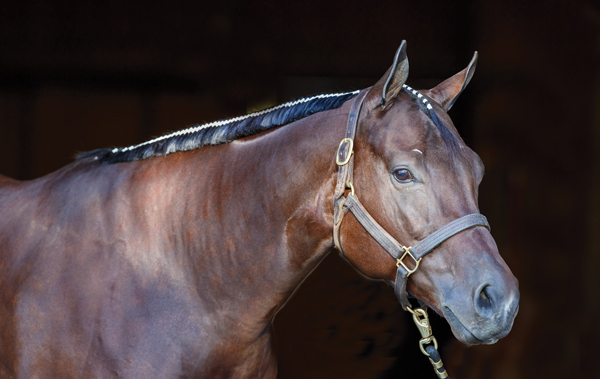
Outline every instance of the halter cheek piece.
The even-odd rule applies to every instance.
[[[340,143],[336,156],[336,162],[338,166],[338,176],[334,196],[334,222],[333,235],[336,248],[343,252],[340,239],[340,228],[343,217],[348,210],[352,212],[355,217],[365,229],[396,261],[397,270],[395,282],[390,284],[394,286],[395,293],[404,310],[409,310],[411,306],[408,300],[406,288],[408,277],[417,270],[422,258],[446,240],[456,234],[472,227],[483,226],[490,229],[487,219],[482,214],[470,214],[457,219],[440,228],[412,247],[408,247],[401,244],[377,223],[361,203],[355,193],[353,182],[353,144],[361,108],[369,89],[365,89],[354,99],[348,118],[345,137]],[[410,259],[415,267],[411,270],[406,263]],[[351,190],[347,197],[343,196],[347,188]],[[440,122],[437,116],[431,118],[435,122]],[[434,109],[428,104],[427,108],[431,113]]]

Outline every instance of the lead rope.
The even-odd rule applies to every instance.
[[[446,378],[450,379],[445,369],[439,353],[437,349],[438,345],[436,338],[433,336],[429,319],[426,309],[418,308],[413,309],[409,307],[405,309],[412,314],[414,322],[420,332],[422,337],[419,342],[419,346],[422,353],[429,358],[430,363],[431,363],[436,374],[441,379]]]

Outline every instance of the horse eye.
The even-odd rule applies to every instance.
[[[413,180],[414,179],[410,171],[406,169],[398,169],[393,172],[393,174],[394,178],[400,182],[408,182]]]

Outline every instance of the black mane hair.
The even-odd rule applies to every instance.
[[[316,113],[337,108],[350,99],[357,95],[359,91],[343,93],[326,94],[303,98],[250,114],[229,119],[212,122],[171,133],[137,145],[123,148],[105,148],[82,153],[77,155],[76,160],[89,160],[109,164],[121,162],[130,162],[165,155],[176,152],[193,150],[203,146],[225,144],[240,138],[250,136],[309,116]]]
[[[416,90],[404,84],[402,88],[408,95],[412,99],[426,112],[437,127],[447,147],[454,152],[460,152],[460,143],[458,139],[439,118],[433,107],[430,103],[428,99]]]

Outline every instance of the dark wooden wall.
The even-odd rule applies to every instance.
[[[24,180],[41,176],[69,163],[76,152],[109,146],[127,146],[166,132],[199,123],[232,116],[308,94],[363,88],[373,83],[386,71],[401,40],[406,38],[411,69],[408,84],[418,88],[428,88],[466,67],[475,49],[481,54],[475,77],[451,112],[458,129],[486,163],[486,175],[480,191],[481,211],[488,216],[503,257],[521,282],[521,308],[511,335],[492,346],[465,348],[455,341],[442,319],[434,319],[434,331],[442,343],[442,355],[453,378],[577,378],[586,367],[582,347],[597,340],[600,251],[600,10],[590,2],[563,0],[531,1],[341,1],[308,0],[280,4],[270,1],[223,0],[218,2],[150,1],[3,0],[0,4],[0,173]],[[432,377],[428,361],[418,352],[416,330],[385,285],[362,278],[339,257],[331,255],[308,279],[275,321],[281,378],[365,378]]]

